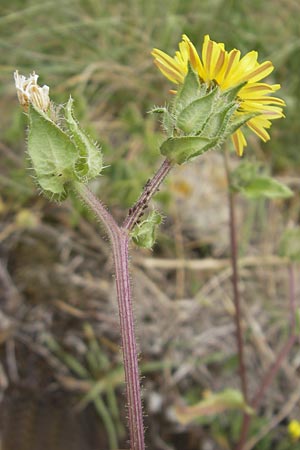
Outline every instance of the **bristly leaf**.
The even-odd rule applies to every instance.
[[[162,222],[162,217],[158,211],[154,210],[139,224],[136,225],[132,231],[131,234],[134,242],[140,247],[151,249],[155,243],[157,226]]]
[[[28,111],[29,121],[28,148],[28,153],[31,159],[37,182],[38,182],[45,194],[51,198],[58,200],[63,200],[66,196],[66,184],[74,170],[75,163],[78,158],[78,151],[68,135],[61,130],[46,114],[32,106],[30,106]]]
[[[74,117],[73,110],[73,100],[71,96],[66,106],[66,124],[72,136],[72,139],[77,147],[79,152],[79,157],[75,164],[75,170],[78,177],[82,182],[86,182],[94,178],[99,175],[103,168],[103,160],[101,151],[97,144],[93,143],[89,137],[80,127],[77,121]]]
[[[170,138],[163,142],[160,148],[161,153],[168,158],[178,164],[182,164],[203,153],[215,147],[217,143],[217,139],[210,139],[205,137],[195,136],[185,136],[181,137],[175,138]]]

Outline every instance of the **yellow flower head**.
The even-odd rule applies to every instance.
[[[294,441],[296,441],[300,439],[300,422],[296,420],[292,420],[289,424],[288,426],[288,430],[289,434]]]
[[[257,60],[258,55],[256,51],[252,51],[241,57],[240,51],[236,49],[227,52],[223,43],[213,42],[207,34],[204,38],[201,59],[194,46],[187,36],[183,35],[178,50],[173,58],[158,49],[153,49],[154,62],[165,77],[176,84],[182,84],[188,71],[188,64],[190,64],[199,77],[200,82],[206,84],[208,88],[217,85],[222,91],[233,87],[245,81],[246,83],[238,93],[239,108],[235,114],[238,115],[250,113],[258,113],[246,123],[248,127],[265,142],[270,139],[267,129],[271,127],[271,120],[284,117],[282,108],[285,104],[282,99],[269,95],[281,88],[279,84],[272,85],[260,82],[272,72],[274,68],[270,60],[259,64]],[[243,131],[239,129],[233,133],[232,138],[237,153],[241,156],[247,143]]]

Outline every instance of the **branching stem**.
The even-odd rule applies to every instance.
[[[129,426],[130,436],[130,446],[131,450],[145,450],[141,394],[138,366],[138,355],[135,335],[133,311],[131,300],[131,291],[128,258],[128,250],[129,236],[127,231],[119,227],[111,215],[103,205],[86,186],[79,184],[74,184],[74,190],[89,208],[95,213],[97,217],[103,224],[111,241],[114,259],[120,325],[125,376]]]
[[[143,213],[149,202],[173,166],[173,163],[166,159],[152,178],[146,184],[139,198],[133,207],[129,211],[128,215],[122,226],[118,225],[110,213],[98,198],[84,185],[80,183],[74,183],[72,187],[74,191],[92,211],[104,226],[111,242],[114,260],[120,324],[125,376],[130,438],[130,446],[131,450],[145,450],[144,437],[141,392],[139,379],[138,360],[138,355],[135,334],[129,268],[128,248],[130,236],[129,233],[133,228]]]
[[[165,159],[160,167],[156,173],[152,178],[148,180],[139,198],[135,204],[131,207],[127,216],[122,227],[130,231],[133,229],[138,220],[143,214],[149,203],[154,194],[158,191],[159,187],[172,168],[173,164],[169,159]]]

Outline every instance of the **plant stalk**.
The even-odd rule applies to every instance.
[[[245,364],[244,349],[244,345],[242,331],[242,325],[241,304],[239,291],[238,256],[237,231],[236,228],[235,199],[235,194],[231,189],[230,172],[227,153],[225,148],[224,156],[225,160],[225,167],[228,185],[229,216],[230,241],[231,255],[232,275],[233,297],[235,309],[235,315],[236,337],[238,352],[239,372],[241,383],[241,387],[245,402],[248,402],[248,391],[247,376]]]
[[[230,241],[232,273],[233,296],[235,311],[235,316],[236,338],[238,354],[239,373],[244,401],[248,404],[248,392],[247,373],[245,364],[244,345],[241,321],[242,323],[241,304],[239,290],[238,258],[238,251],[235,208],[235,194],[231,189],[231,183],[230,170],[228,160],[228,156],[226,148],[224,152],[225,167],[228,185],[229,217]],[[248,413],[243,413],[242,427],[239,441],[236,450],[241,450],[247,437],[248,429],[252,417]]]
[[[138,359],[138,355],[135,336],[133,311],[131,299],[131,290],[129,273],[128,254],[128,244],[129,238],[125,230],[120,229],[121,233],[114,237],[113,246],[113,250],[115,266],[116,282],[122,343],[124,365],[128,412],[128,418],[130,433],[130,445],[131,450],[144,450],[144,434],[142,410],[141,392],[139,380]]]
[[[111,215],[103,205],[86,186],[77,183],[72,186],[74,190],[84,202],[96,215],[104,225],[112,245],[115,269],[118,304],[121,334],[122,347],[124,366],[128,412],[128,420],[130,436],[130,450],[145,450],[141,394],[139,378],[138,363],[138,357],[134,326],[133,310],[131,300],[131,291],[129,271],[128,253],[129,235],[127,231],[123,228],[119,227]]]
[[[149,202],[155,193],[158,191],[159,187],[172,168],[174,163],[167,159],[165,159],[155,174],[152,178],[148,180],[139,198],[135,204],[129,210],[129,212],[123,223],[123,227],[129,231],[133,229],[136,224],[141,216],[143,215],[144,211],[148,206]]]
[[[235,213],[235,195],[233,192],[229,192],[230,225],[230,233],[231,253],[232,273],[233,295],[235,310],[235,316],[236,334],[238,351],[239,369],[242,391],[244,398],[245,402],[249,401],[248,400],[248,390],[246,369],[245,364],[244,347],[242,329],[241,321],[242,323],[241,304],[239,290],[238,286],[239,282],[238,269],[237,264],[238,260],[237,237]]]
[[[134,227],[148,206],[149,202],[173,166],[173,163],[166,158],[152,178],[148,180],[138,200],[130,210],[124,222],[122,227],[119,226],[109,212],[87,187],[79,183],[73,183],[73,190],[95,214],[96,216],[104,226],[112,244],[115,270],[119,315],[124,366],[128,412],[128,418],[130,437],[130,450],[145,450],[141,392],[139,380],[138,359],[138,355],[135,335],[130,280],[128,250],[130,235],[129,233]]]

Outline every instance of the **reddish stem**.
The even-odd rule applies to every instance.
[[[128,417],[130,433],[130,438],[131,450],[144,450],[144,435],[142,409],[141,392],[139,380],[138,359],[138,355],[135,336],[133,311],[131,299],[131,291],[128,258],[128,243],[129,239],[128,235],[124,230],[120,229],[120,233],[114,237],[113,246],[113,250],[115,266],[117,294],[118,300],[120,324],[121,328],[122,345],[125,375],[126,390],[128,410]]]
[[[238,351],[239,371],[241,383],[242,391],[244,398],[246,403],[248,399],[248,394],[247,377],[245,363],[244,351],[244,347],[241,322],[242,322],[241,308],[241,304],[239,290],[238,285],[239,281],[237,261],[238,261],[238,252],[237,237],[235,213],[235,194],[229,191],[229,200],[230,222],[230,233],[231,253],[232,273],[233,295],[235,310],[235,314],[236,336]]]
[[[157,191],[162,182],[168,174],[173,166],[173,164],[169,159],[165,159],[153,178],[148,180],[148,181],[144,187],[143,191],[140,196],[136,203],[131,207],[127,216],[123,224],[123,228],[131,231],[139,219],[143,214],[148,205],[150,200]]]
[[[133,310],[131,300],[131,291],[128,258],[128,246],[129,236],[127,231],[119,227],[111,215],[103,205],[86,186],[79,184],[74,184],[74,190],[86,204],[96,215],[104,225],[111,241],[114,259],[120,324],[124,366],[128,412],[128,419],[130,435],[130,450],[145,450],[141,394],[139,379],[138,362],[138,355],[135,336]]]
[[[235,207],[235,194],[231,189],[231,185],[230,172],[227,153],[225,148],[224,156],[225,162],[225,167],[228,185],[229,216],[230,241],[232,273],[233,297],[235,309],[235,317],[236,337],[238,353],[239,370],[239,374],[241,382],[241,387],[245,402],[248,400],[248,393],[247,376],[244,355],[244,345],[242,331],[242,325],[241,304],[238,283],[239,285],[238,262],[238,250]]]
[[[120,324],[125,377],[128,412],[128,419],[130,435],[130,446],[131,450],[145,450],[141,394],[139,379],[138,362],[138,357],[134,326],[134,320],[131,296],[131,292],[128,257],[128,253],[129,233],[133,228],[148,205],[152,197],[157,191],[160,185],[173,166],[173,163],[166,159],[162,164],[152,179],[148,181],[135,205],[130,209],[127,217],[124,222],[122,227],[119,226],[109,212],[87,187],[79,183],[74,183],[73,187],[75,191],[86,204],[96,215],[104,225],[111,242],[113,251],[115,270]]]

